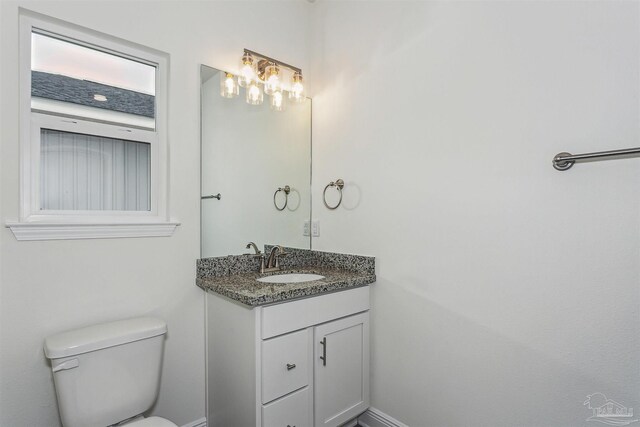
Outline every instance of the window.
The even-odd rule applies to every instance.
[[[169,221],[167,205],[166,79],[168,62],[165,54],[69,24],[62,23],[30,13],[22,13],[21,18],[21,209],[20,222],[7,223],[19,240],[114,237],[162,236],[171,234],[178,223]]]

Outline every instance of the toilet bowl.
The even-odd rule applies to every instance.
[[[150,417],[134,421],[130,423],[126,423],[117,427],[177,427],[177,425],[163,418],[159,417]]]
[[[65,332],[46,338],[44,348],[46,357],[50,359],[60,415],[64,427],[111,426],[129,419],[133,421],[120,425],[130,427],[177,427],[174,423],[159,417],[132,419],[150,409],[157,397],[161,372],[164,338],[167,331],[166,323],[160,319],[145,317],[105,323]]]

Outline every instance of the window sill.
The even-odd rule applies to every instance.
[[[73,223],[7,222],[6,227],[10,229],[18,241],[57,240],[86,239],[115,238],[156,237],[170,237],[180,223],[174,222],[132,223]]]

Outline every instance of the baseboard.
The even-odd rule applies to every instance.
[[[356,427],[358,424],[358,418],[351,420],[346,423],[341,425],[340,427]]]
[[[370,408],[357,418],[357,423],[364,427],[410,427],[375,408]],[[206,418],[202,418],[184,425],[181,427],[207,427]],[[346,427],[356,422],[352,421],[352,423],[348,423]]]
[[[364,427],[410,427],[405,424],[397,420],[377,409],[373,408],[370,408],[357,418],[357,423]],[[201,419],[186,424],[181,427],[207,427],[206,418],[201,418]],[[354,421],[342,427],[350,427]]]
[[[401,422],[396,420],[390,416],[377,409],[370,407],[368,410],[358,417],[358,423],[363,427],[410,427],[405,424]]]
[[[181,427],[207,427],[206,418],[202,417],[204,418],[202,418],[186,424]]]

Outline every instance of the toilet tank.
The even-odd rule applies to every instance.
[[[166,323],[160,319],[145,317],[106,323],[66,332],[45,338],[45,353],[51,363],[59,410],[64,427],[108,426],[142,413],[151,407],[157,396],[161,370],[164,336],[167,330]]]

